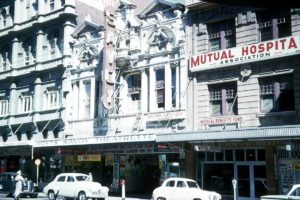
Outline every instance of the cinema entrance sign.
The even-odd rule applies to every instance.
[[[244,64],[246,63],[271,59],[298,54],[300,53],[300,36],[292,36],[290,37],[282,38],[265,42],[239,47],[217,51],[214,51],[190,57],[189,62],[189,67],[192,72],[205,70],[215,68],[219,68],[239,64]]]

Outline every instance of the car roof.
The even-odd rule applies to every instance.
[[[166,181],[169,180],[176,180],[187,181],[191,181],[195,182],[195,180],[187,178],[175,177],[171,177],[173,178],[167,178]]]
[[[81,173],[62,173],[57,175],[58,176],[79,176],[77,175],[82,176],[87,176],[87,174]]]

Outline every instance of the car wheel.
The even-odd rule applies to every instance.
[[[48,196],[49,200],[55,200],[56,199],[54,191],[50,190],[48,193]]]
[[[80,192],[78,196],[78,200],[87,200],[85,192]]]
[[[166,200],[166,199],[162,197],[158,197],[157,200]]]

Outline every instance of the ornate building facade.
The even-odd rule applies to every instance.
[[[194,175],[204,189],[214,190],[222,194],[222,199],[233,198],[232,180],[237,179],[237,198],[248,199],[255,199],[266,194],[286,193],[299,179],[299,116],[298,112],[299,108],[299,52],[299,10],[292,8],[260,8],[220,4],[216,3],[191,0],[186,2],[187,14],[187,21],[186,32],[188,51],[189,72],[193,80],[188,91],[188,110],[190,122],[191,132],[176,135],[170,134],[158,135],[156,141],[168,142],[185,141],[190,144],[190,150],[194,152],[194,162],[195,168]]]

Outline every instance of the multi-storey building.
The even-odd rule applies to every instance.
[[[0,126],[1,133],[0,150],[1,172],[21,170],[35,180],[36,169],[34,163],[35,158],[42,158],[41,171],[41,176],[43,180],[52,176],[52,171],[60,172],[57,167],[61,165],[61,156],[57,152],[56,145],[45,145],[44,141],[62,141],[72,133],[76,135],[72,129],[74,122],[80,120],[79,115],[88,118],[94,114],[93,107],[88,108],[88,101],[95,96],[88,97],[87,91],[80,101],[85,103],[83,109],[74,106],[79,105],[74,103],[72,107],[67,101],[72,102],[72,98],[76,100],[76,87],[87,88],[90,80],[90,87],[95,87],[95,79],[86,80],[91,76],[85,73],[86,69],[93,72],[94,61],[97,57],[91,59],[85,59],[90,53],[85,54],[82,50],[90,50],[95,54],[95,49],[87,49],[98,40],[92,40],[95,31],[83,38],[81,28],[85,27],[100,31],[100,27],[84,19],[88,10],[95,20],[101,22],[102,15],[99,15],[99,10],[90,7],[80,1],[74,0],[5,0],[0,3],[1,16],[0,35],[1,44],[0,63],[0,97],[1,105],[0,111],[1,115]],[[81,58],[75,60],[74,52]],[[77,23],[82,24],[75,30]],[[83,40],[90,40],[85,44]]]
[[[66,78],[65,73],[65,69],[70,66],[71,60],[70,34],[73,32],[76,18],[73,1],[57,0],[46,1],[38,0],[9,0],[0,2],[1,12],[1,28],[0,32],[1,48],[0,64],[1,68],[1,78],[0,82],[1,92],[1,164],[1,170],[8,171],[17,170],[22,164],[25,168],[33,155],[31,141],[60,137],[64,128],[63,124],[65,112],[65,93],[64,86]]]
[[[109,83],[102,92],[113,95],[114,101],[103,105],[110,110],[107,116],[107,135],[113,135],[117,137],[139,138],[140,142],[136,143],[128,150],[119,153],[120,159],[126,162],[120,162],[120,178],[126,178],[126,191],[143,191],[150,192],[159,182],[159,178],[163,175],[167,176],[173,173],[171,168],[174,164],[179,176],[178,170],[184,166],[184,151],[182,147],[168,144],[155,144],[155,138],[157,134],[183,132],[186,128],[187,70],[185,59],[185,40],[183,20],[184,5],[182,1],[150,1],[146,8],[141,9],[141,5],[146,3],[138,1],[134,4],[128,1],[121,1],[114,13],[115,17],[115,25],[116,43],[115,68],[104,69],[104,80]],[[149,185],[140,184],[145,179],[149,180]],[[115,86],[113,91],[108,87],[112,82]],[[125,147],[129,146],[134,143],[128,142]],[[180,175],[185,174],[182,169]]]
[[[187,40],[187,55],[189,64],[189,74],[192,79],[188,92],[188,115],[190,132],[186,133],[166,134],[157,135],[156,141],[171,142],[185,142],[190,145],[190,152],[195,168],[188,174],[197,180],[204,189],[214,190],[222,194],[223,199],[233,198],[232,180],[237,179],[237,199],[255,199],[265,194],[284,193],[295,183],[299,183],[299,87],[299,69],[300,61],[299,50],[300,46],[299,19],[299,9],[290,8],[272,9],[236,6],[220,4],[195,0],[191,0],[186,2],[187,16],[186,36]]]

